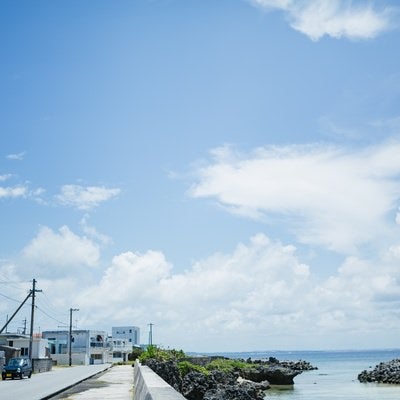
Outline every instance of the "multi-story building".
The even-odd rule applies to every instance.
[[[140,344],[140,328],[135,326],[124,326],[120,327],[112,327],[112,338],[119,339],[126,339],[131,346],[139,346]]]
[[[112,327],[112,335],[109,341],[112,352],[113,361],[127,361],[128,357],[128,354],[132,352],[133,347],[138,347],[140,340],[140,328],[133,326],[125,326],[121,327]]]
[[[104,331],[90,330],[72,330],[71,335],[71,358],[72,364],[79,365],[100,364],[109,362],[109,349],[107,345],[107,336]],[[69,331],[43,331],[42,337],[47,339],[49,343],[50,353],[51,358],[57,361],[58,364],[65,365],[69,363]]]

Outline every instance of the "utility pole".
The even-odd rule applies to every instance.
[[[10,323],[18,312],[26,302],[32,294],[32,293],[31,289],[29,293],[17,309],[9,319],[7,314],[7,319],[6,323],[0,330],[0,334],[2,333],[4,329],[8,330],[7,329],[8,324]]]
[[[152,346],[153,342],[152,337],[152,328],[154,324],[152,323],[147,324],[149,325],[149,346]]]
[[[42,290],[37,290],[36,287],[36,279],[33,279],[33,283],[32,288],[30,292],[30,294],[32,297],[31,316],[30,333],[29,352],[29,357],[32,363],[32,352],[33,342],[34,324],[34,320],[35,300],[35,296],[36,292],[42,292]]]
[[[73,311],[79,311],[79,309],[75,308],[70,308],[70,315],[69,332],[69,366],[73,365],[72,364],[72,315]]]

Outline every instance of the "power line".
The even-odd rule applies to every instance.
[[[56,308],[51,302],[47,295],[43,292],[42,291],[42,296],[38,297],[37,300],[41,302],[41,306],[44,307],[50,311],[47,311],[53,314],[65,317],[67,316],[67,313],[63,312],[61,313],[56,310]]]
[[[1,296],[8,299],[9,300],[19,303],[20,303],[20,300],[15,299],[1,293],[0,292],[0,296]]]
[[[0,284],[8,285],[12,287],[17,289],[21,289],[22,284],[27,284],[31,282],[25,281],[11,280],[7,279],[5,275],[3,274],[0,275],[1,281],[0,279]],[[17,286],[18,285],[20,286]]]
[[[67,325],[67,323],[60,321],[54,317],[50,315],[38,306],[36,304],[36,309],[37,309],[43,313],[45,315],[56,322],[63,325]]]

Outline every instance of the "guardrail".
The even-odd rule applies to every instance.
[[[134,400],[185,400],[185,398],[158,375],[148,367],[142,365],[136,360],[134,368]]]

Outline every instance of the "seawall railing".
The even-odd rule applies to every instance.
[[[142,365],[136,360],[134,368],[134,400],[185,400],[185,398],[158,375],[148,367]]]

